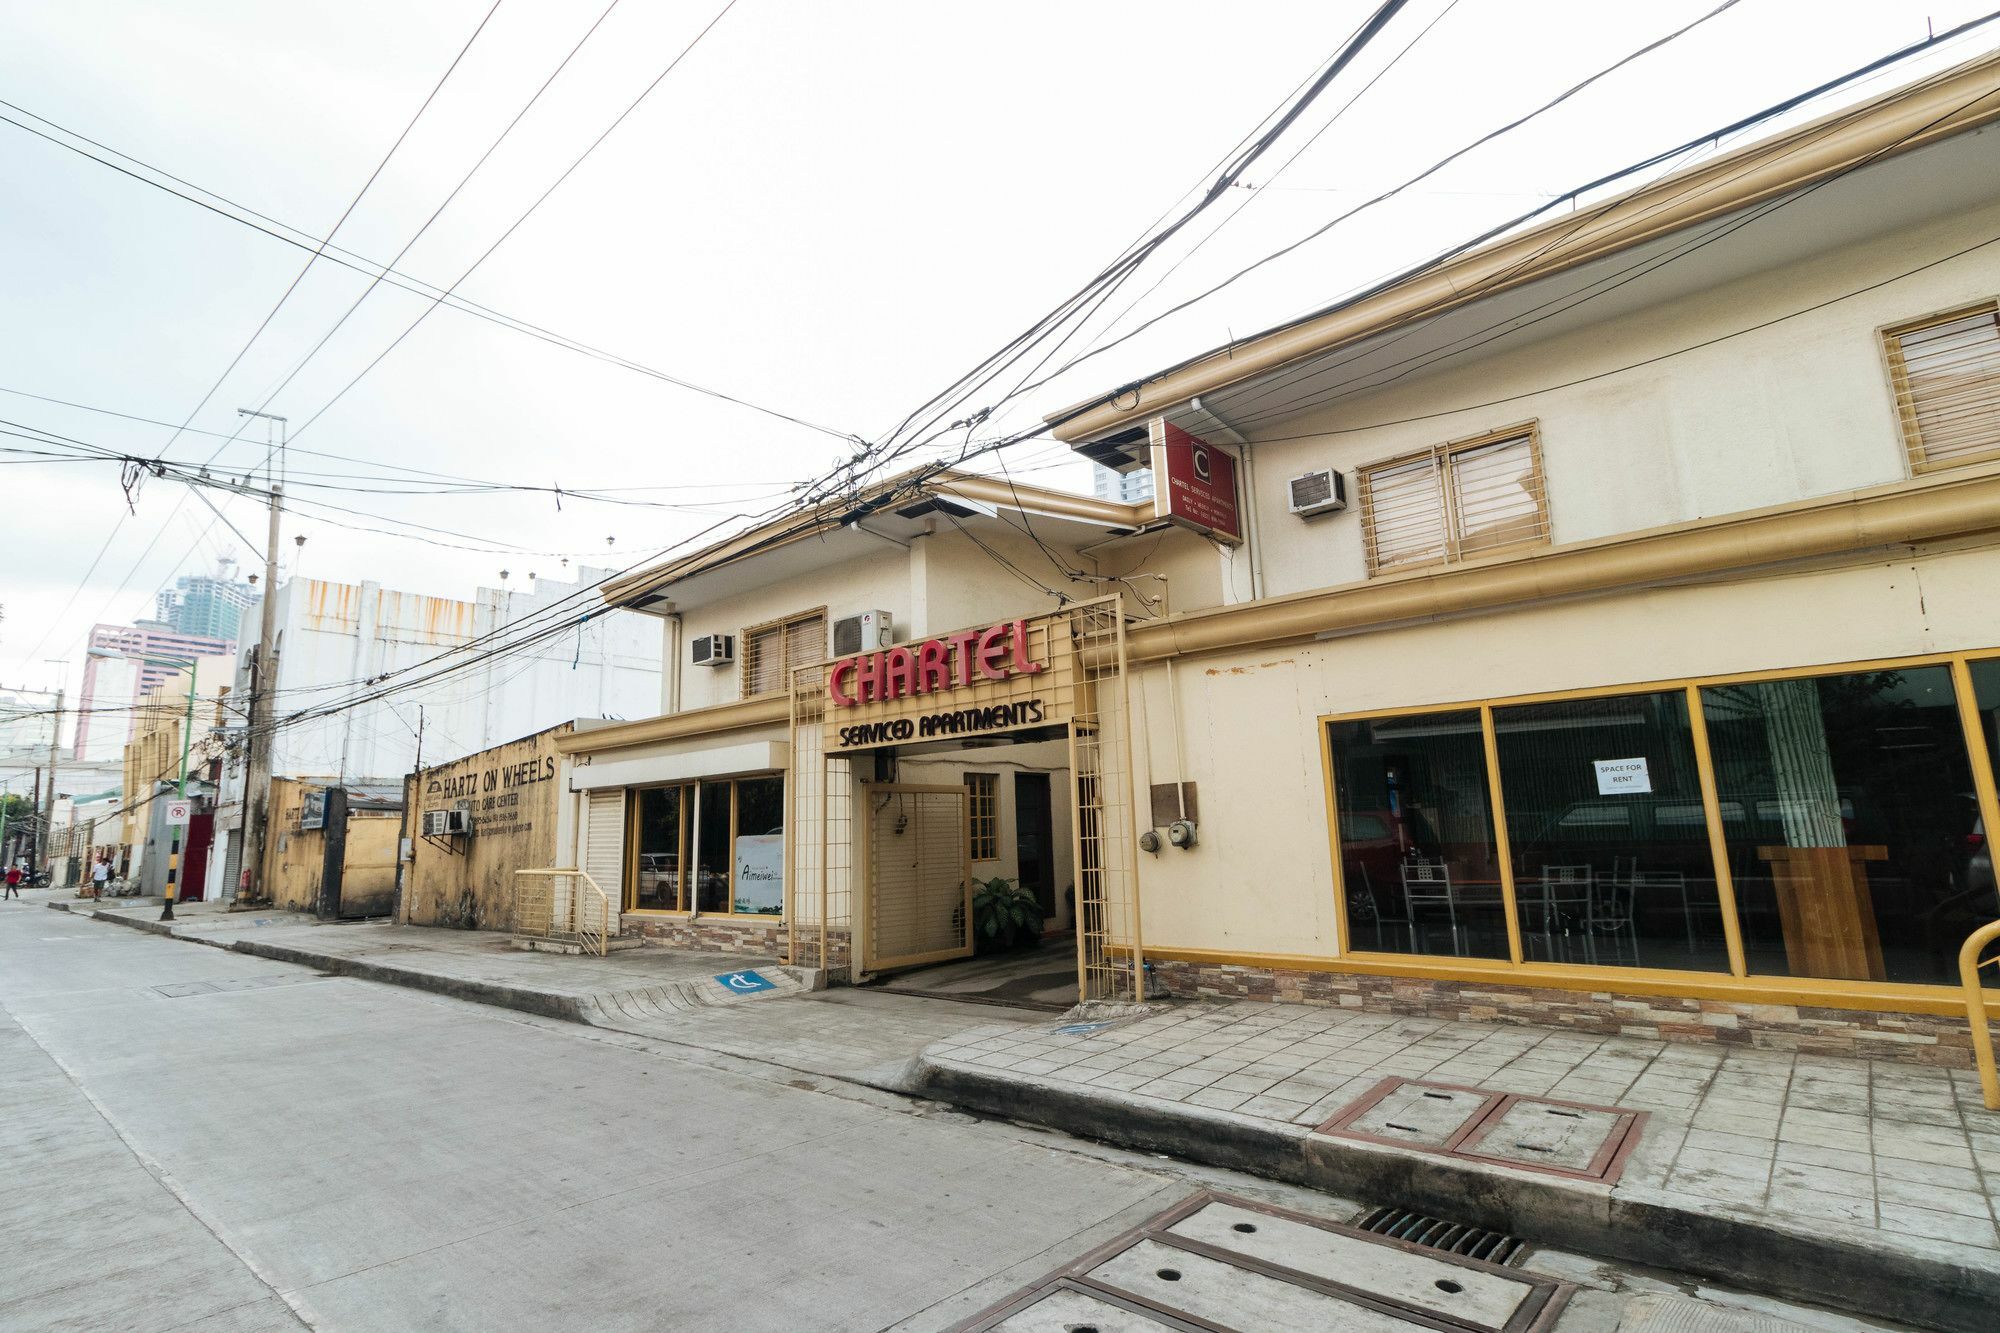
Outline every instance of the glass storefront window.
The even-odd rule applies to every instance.
[[[1956,951],[1971,929],[1996,915],[1991,871],[1975,867],[1971,838],[1981,832],[1966,747],[1948,666],[1930,665],[1783,680],[1707,686],[1702,692],[1745,950],[1751,973],[1933,984],[1956,982]]]
[[[634,790],[635,822],[628,892],[630,908],[637,910],[690,911],[697,905],[703,913],[781,915],[784,909],[784,777],[773,775],[733,780],[719,780]]]
[[[733,905],[735,912],[778,915],[783,911],[784,825],[784,779],[775,777],[742,780],[736,784],[737,802],[736,837],[733,858]]]
[[[728,913],[732,840],[732,784],[724,780],[700,783],[698,814],[699,840],[696,856],[696,900],[700,912]]]
[[[2000,916],[2000,900],[1996,900],[1996,886],[1992,839],[2000,830],[1988,829],[1983,818],[1977,817],[1965,841],[1963,878],[1970,897],[1970,907],[1975,915],[1984,914],[1980,923]],[[2000,658],[1969,662],[1975,706],[1989,761],[1994,770],[1996,783],[2000,783]],[[1969,934],[1974,926],[1967,926],[1964,933]]]
[[[637,818],[633,906],[642,910],[682,910],[680,892],[685,840],[683,809],[685,789],[678,786],[637,790]]]
[[[1524,960],[1727,972],[1729,961],[1685,690],[1495,707],[1494,726]]]
[[[1465,710],[1329,723],[1350,944],[1356,950],[1505,959],[1509,951],[1479,712]]]

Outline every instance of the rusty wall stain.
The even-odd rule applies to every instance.
[[[1254,664],[1249,664],[1227,667],[1213,667],[1205,669],[1204,674],[1210,677],[1226,675],[1239,676],[1249,675],[1259,671],[1273,669],[1279,667],[1296,665],[1296,660],[1289,658]]]

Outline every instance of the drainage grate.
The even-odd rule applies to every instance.
[[[1387,1333],[1403,1330],[1461,1333],[1543,1333],[1555,1324],[1573,1288],[1570,1284],[1459,1253],[1427,1249],[1409,1238],[1373,1232],[1243,1198],[1201,1192],[953,1328],[953,1333],[1049,1333],[1056,1329],[1128,1333],[1157,1330],[1211,1333],[1266,1333],[1273,1329],[1331,1329]],[[1522,1244],[1511,1237],[1496,1237],[1517,1253]]]
[[[1408,1244],[1439,1250],[1500,1265],[1516,1264],[1527,1253],[1527,1244],[1518,1237],[1436,1218],[1406,1209],[1384,1206],[1371,1209],[1353,1223],[1360,1230],[1402,1241]]]

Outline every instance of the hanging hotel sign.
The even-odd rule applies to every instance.
[[[1074,659],[1066,617],[1050,616],[1011,620],[837,659],[826,669],[825,749],[830,753],[996,734],[1067,722],[1074,710]]]
[[[1155,480],[1155,515],[1230,543],[1242,543],[1237,461],[1232,452],[1192,435],[1159,416],[1150,421],[1151,466]]]

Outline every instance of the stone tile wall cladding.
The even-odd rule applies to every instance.
[[[1602,1035],[1618,1035],[1820,1055],[1853,1056],[1951,1068],[1972,1068],[1972,1049],[1966,1019],[1958,1017],[1533,988],[1404,977],[1390,977],[1149,959],[1148,991],[1183,998],[1240,998],[1334,1006],[1401,1015],[1546,1026]]]
[[[648,916],[627,911],[621,917],[622,929],[636,932],[667,947],[768,958],[783,957],[787,944],[786,928],[782,920],[744,919],[723,915],[694,918]],[[836,931],[830,938],[830,963],[835,975],[844,975],[848,961],[850,936]],[[799,932],[798,943],[801,953],[809,959],[817,953],[813,930],[807,927]]]

